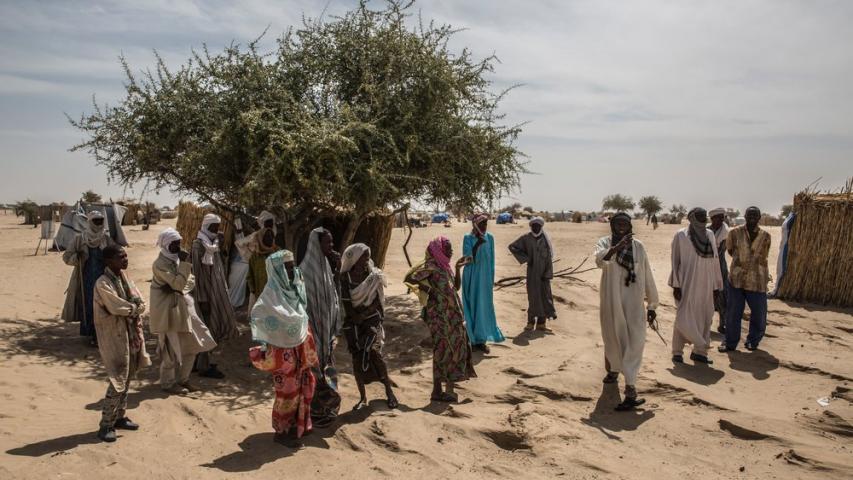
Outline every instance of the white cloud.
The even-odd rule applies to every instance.
[[[617,188],[637,196],[654,191],[673,202],[705,201],[684,185],[693,185],[698,171],[704,182],[727,183],[732,203],[779,203],[794,192],[806,178],[825,176],[828,185],[853,173],[848,165],[853,149],[853,37],[853,1],[752,0],[688,1],[597,1],[423,0],[417,5],[424,17],[466,28],[453,41],[455,47],[469,46],[480,57],[496,53],[501,60],[493,77],[496,89],[523,82],[502,104],[509,123],[529,121],[519,142],[530,156],[532,169],[544,175],[525,177],[521,198],[543,208],[594,208],[604,195]],[[263,44],[269,46],[289,25],[300,25],[302,15],[318,16],[327,2],[258,0],[250,2],[157,0],[152,2],[113,0],[97,2],[11,2],[0,5],[0,107],[6,116],[18,109],[52,114],[56,103],[71,114],[87,109],[91,92],[108,101],[119,97],[123,75],[115,58],[123,51],[134,67],[153,65],[152,49],[157,48],[171,66],[181,63],[204,42],[217,49],[233,40],[244,44],[270,27]],[[49,119],[34,125],[12,125],[0,120],[6,140],[12,131],[38,131]],[[327,15],[337,14],[352,6],[354,1],[330,0]],[[3,162],[24,152],[2,153]],[[764,179],[760,186],[749,183],[756,178]]]

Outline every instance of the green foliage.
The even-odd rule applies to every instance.
[[[687,214],[687,210],[685,206],[682,204],[673,204],[670,209],[670,213],[675,216],[683,216]]]
[[[785,204],[787,205],[783,205],[781,209],[780,216],[782,219],[786,219],[790,214],[793,210],[793,205],[789,204]]]
[[[14,206],[14,215],[20,217],[24,217],[24,224],[29,225],[38,225],[39,209],[39,205],[29,199],[26,200],[17,202]]]
[[[638,205],[648,218],[658,213],[663,209],[663,205],[659,198],[655,196],[644,196],[639,199]]]
[[[102,203],[102,196],[96,193],[92,190],[88,190],[83,192],[81,196],[81,200],[86,203]]]
[[[175,71],[169,70],[158,55],[156,67],[138,79],[122,58],[127,79],[125,100],[110,108],[94,104],[94,112],[72,123],[88,135],[88,140],[72,149],[89,151],[108,170],[111,180],[126,184],[148,179],[154,188],[170,188],[177,194],[194,194],[222,208],[275,206],[290,219],[321,214],[352,213],[358,216],[411,201],[466,207],[482,206],[517,187],[524,169],[523,154],[513,146],[521,128],[503,126],[497,107],[503,93],[494,93],[486,76],[493,71],[495,57],[475,61],[468,49],[453,53],[447,45],[455,30],[448,25],[423,24],[413,29],[407,26],[412,3],[388,2],[384,10],[371,10],[363,0],[353,11],[329,21],[307,19],[278,39],[276,51],[260,52],[256,41],[244,48],[235,44],[218,53],[200,51]]]
[[[631,197],[620,194],[613,194],[605,197],[602,203],[603,210],[614,210],[618,212],[625,212],[634,209],[636,204],[633,201]]]

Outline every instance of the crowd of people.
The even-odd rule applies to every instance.
[[[304,434],[334,422],[341,408],[334,354],[338,338],[345,338],[359,394],[354,410],[367,406],[366,384],[379,381],[384,387],[387,405],[393,409],[399,405],[383,355],[386,275],[374,265],[369,247],[362,243],[349,244],[342,254],[335,251],[333,233],[321,227],[310,232],[304,257],[298,264],[294,253],[278,247],[276,217],[265,210],[257,218],[259,230],[238,240],[249,298],[249,316],[254,347],[247,353],[253,366],[272,375],[274,394],[272,422],[277,442],[296,447]],[[740,342],[741,321],[746,303],[752,311],[745,348],[757,350],[766,327],[769,235],[759,227],[760,211],[754,206],[746,210],[746,225],[728,230],[724,210],[695,208],[688,213],[688,226],[676,232],[672,242],[672,270],[668,281],[676,301],[677,311],[672,337],[672,362],[684,364],[683,347],[692,344],[690,359],[694,364],[713,364],[709,354],[714,311],[720,312],[719,332],[726,334],[720,352],[734,351]],[[225,251],[221,217],[207,213],[189,252],[182,250],[182,236],[170,227],[158,234],[159,255],[152,265],[149,329],[157,338],[161,388],[170,394],[183,395],[198,389],[190,381],[191,372],[216,380],[225,377],[216,362],[219,346],[240,334],[223,261]],[[489,344],[506,340],[497,323],[493,295],[495,279],[495,241],[488,229],[489,215],[476,214],[462,244],[462,255],[453,263],[454,245],[442,234],[429,242],[424,258],[405,275],[404,283],[419,298],[422,316],[432,339],[433,402],[458,402],[455,385],[476,376],[472,359],[473,350],[489,353]],[[62,318],[80,322],[80,333],[99,349],[109,378],[98,436],[108,443],[116,440],[115,429],[139,429],[126,415],[128,385],[137,370],[152,363],[145,347],[142,318],[146,308],[142,296],[124,272],[128,265],[127,253],[107,236],[102,213],[94,211],[88,214],[88,225],[62,257],[73,269]],[[610,233],[595,244],[595,261],[600,270],[600,321],[605,354],[605,383],[625,382],[624,397],[616,411],[632,410],[644,403],[635,388],[643,357],[647,325],[656,330],[659,299],[653,272],[644,245],[633,236],[631,216],[621,212],[610,217]],[[547,322],[557,318],[552,292],[554,248],[541,217],[530,219],[529,231],[507,246],[514,259],[525,266],[528,303],[526,331],[551,332]]]

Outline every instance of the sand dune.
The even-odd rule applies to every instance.
[[[386,271],[390,279],[386,354],[402,406],[393,412],[384,407],[381,386],[369,385],[370,409],[348,412],[358,397],[345,348],[337,350],[344,405],[339,423],[306,437],[306,448],[297,452],[273,443],[270,424],[271,382],[269,376],[253,369],[247,359],[248,333],[228,347],[221,364],[228,377],[222,382],[194,378],[204,391],[184,397],[166,397],[156,385],[156,368],[143,372],[130,395],[130,416],[143,426],[139,432],[121,432],[117,444],[100,444],[95,436],[105,381],[96,350],[88,348],[77,335],[78,325],[57,321],[70,271],[56,254],[33,257],[37,230],[19,225],[13,216],[0,217],[0,478],[598,478],[851,478],[853,474],[853,317],[850,311],[770,301],[768,336],[760,351],[718,355],[712,368],[670,364],[668,347],[650,333],[638,388],[648,403],[635,413],[615,413],[620,387],[601,384],[603,351],[598,322],[598,271],[554,283],[559,318],[552,334],[521,333],[526,319],[524,286],[496,292],[498,319],[508,341],[475,359],[478,378],[461,385],[459,406],[430,404],[431,369],[427,329],[419,319],[416,298],[406,295],[400,280],[407,269],[401,248],[403,232],[396,230]],[[646,244],[663,298],[659,318],[668,342],[674,317],[673,299],[665,284],[669,273],[669,244],[676,227],[664,226],[655,232],[638,222],[635,235]],[[608,228],[600,224],[550,224],[548,228],[563,267],[579,263]],[[157,253],[152,241],[165,224],[146,231],[129,227],[131,277],[147,296],[151,264]],[[498,245],[498,277],[523,272],[504,247],[526,228],[521,225],[492,226]],[[409,251],[418,259],[431,235],[448,233],[457,247],[468,227],[458,224],[452,228],[432,227],[416,230]],[[771,229],[774,244],[770,262],[775,262],[779,229]],[[827,408],[816,403],[819,397],[833,397]]]

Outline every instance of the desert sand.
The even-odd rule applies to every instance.
[[[370,408],[352,414],[357,394],[346,349],[337,349],[344,408],[337,424],[307,436],[305,449],[295,451],[274,443],[270,422],[271,378],[251,367],[246,354],[251,342],[246,324],[241,339],[229,345],[220,364],[228,378],[223,382],[192,377],[203,391],[183,397],[166,397],[156,384],[157,368],[143,371],[130,394],[130,417],[143,426],[138,432],[121,432],[117,444],[103,444],[95,436],[106,381],[97,352],[77,337],[78,324],[58,321],[70,270],[56,253],[33,256],[39,230],[18,225],[19,218],[0,216],[0,478],[176,478],[602,478],[821,478],[853,478],[853,335],[853,311],[770,301],[767,337],[759,351],[724,355],[713,351],[714,366],[672,365],[669,350],[654,333],[649,332],[638,390],[648,403],[635,413],[614,413],[622,385],[603,385],[603,354],[598,315],[598,270],[554,283],[559,319],[553,323],[554,334],[524,333],[526,298],[523,285],[498,291],[495,296],[499,323],[508,339],[488,356],[474,354],[478,377],[460,385],[460,405],[430,404],[431,350],[415,297],[406,294],[401,280],[407,268],[402,251],[403,231],[395,230],[386,269],[389,278],[386,356],[401,404],[399,410],[387,410],[379,384],[368,385]],[[658,313],[663,334],[669,343],[675,311],[668,282],[670,241],[678,227],[665,225],[656,231],[635,221],[636,237],[647,245],[663,301]],[[589,255],[597,238],[609,232],[607,224],[547,224],[561,266],[575,265]],[[128,226],[131,277],[147,297],[157,234],[173,220],[143,230]],[[490,226],[497,243],[497,276],[523,274],[505,246],[527,229],[525,225]],[[421,258],[428,239],[439,233],[450,236],[458,250],[467,225],[435,226],[416,230],[409,249],[414,259]],[[775,266],[780,230],[772,227],[771,263]],[[816,401],[825,396],[832,400],[825,408]]]

